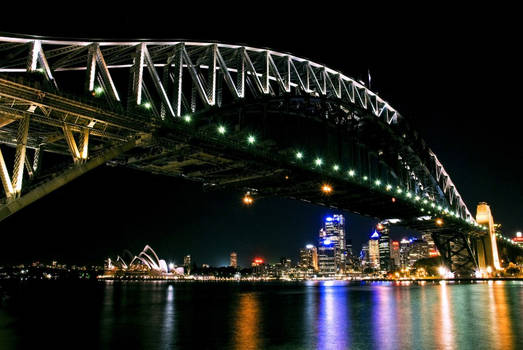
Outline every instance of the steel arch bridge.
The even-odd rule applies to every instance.
[[[66,40],[24,36],[0,35],[0,143],[10,147],[0,147],[0,172],[5,196],[0,204],[0,221],[89,170],[108,162],[154,173],[181,177],[202,182],[207,189],[224,188],[247,191],[254,196],[279,196],[298,199],[392,221],[432,235],[439,250],[451,270],[466,276],[489,261],[487,250],[490,227],[477,223],[442,164],[404,117],[362,83],[319,63],[272,50],[218,43],[177,41],[112,41]],[[333,191],[328,194],[320,189],[326,183]],[[44,152],[50,160],[42,162]]]

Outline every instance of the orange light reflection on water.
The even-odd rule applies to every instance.
[[[259,329],[261,325],[260,316],[260,307],[258,297],[255,293],[243,293],[239,300],[238,310],[234,330],[235,349],[242,350],[258,349],[261,347],[259,335]]]

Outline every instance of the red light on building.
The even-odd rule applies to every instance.
[[[255,258],[253,261],[252,265],[255,266],[256,266],[260,265],[264,263],[264,260],[261,258]]]
[[[384,225],[380,223],[379,224],[378,223],[376,227],[378,231],[379,229],[380,231],[384,229]]]
[[[397,241],[392,241],[392,245],[394,248],[399,247],[399,242]]]
[[[435,257],[440,255],[438,251],[434,249],[430,249],[432,250],[429,250],[429,256],[431,257]]]

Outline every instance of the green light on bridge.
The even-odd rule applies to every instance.
[[[217,129],[218,133],[223,135],[224,134],[226,133],[226,129],[225,126],[221,125],[219,125]]]
[[[193,118],[189,115],[185,115],[184,117],[183,115],[183,119],[186,123],[190,123],[192,119]]]
[[[296,158],[298,159],[302,159],[304,155],[303,154],[303,153],[299,151],[297,152],[296,153]]]
[[[389,191],[392,189],[392,185],[388,184],[386,186],[386,190]]]
[[[381,185],[381,181],[378,179],[379,180],[375,180],[375,185],[377,186]]]
[[[339,166],[338,165],[334,165],[333,168],[334,171],[338,171],[339,170]]]
[[[348,174],[350,177],[354,177],[355,175],[355,171],[354,170],[350,170],[349,169]]]
[[[368,180],[368,177],[367,176],[363,176],[363,180],[366,181]]]
[[[402,189],[398,187],[396,191],[397,193],[401,194],[402,193]]]
[[[247,142],[250,144],[254,144],[256,140],[255,137],[256,136],[250,135],[247,138]]]
[[[104,91],[102,87],[98,86],[94,89],[95,94],[97,95],[101,95],[103,92]]]
[[[321,158],[316,158],[315,160],[315,164],[316,166],[320,166],[324,163],[323,162]]]

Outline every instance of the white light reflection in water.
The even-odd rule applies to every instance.
[[[349,291],[345,282],[337,281],[320,282],[319,289],[319,310],[317,320],[317,338],[318,342],[317,349],[347,349],[350,345],[350,325],[348,321],[350,317],[347,301]]]
[[[165,305],[164,309],[162,330],[161,332],[162,336],[162,340],[161,345],[166,349],[172,348],[174,345],[175,321],[175,309],[174,298],[175,290],[173,285],[168,285],[166,292]]]

